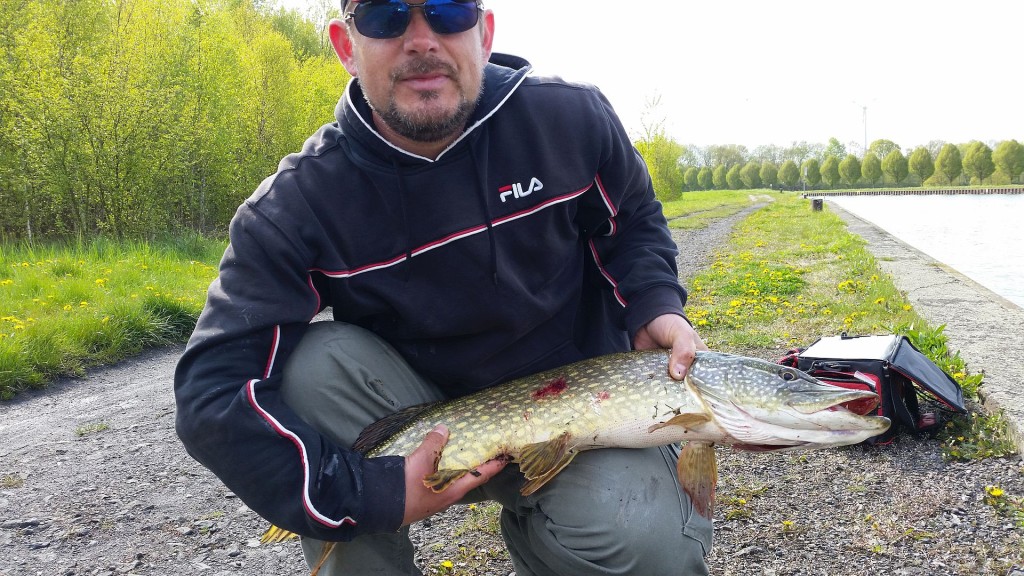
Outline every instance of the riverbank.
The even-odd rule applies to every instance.
[[[846,221],[850,231],[864,239],[883,270],[892,276],[898,288],[906,293],[915,310],[935,326],[945,325],[949,348],[960,353],[970,367],[984,370],[985,377],[981,392],[986,410],[1004,410],[1019,449],[1024,453],[1024,398],[1021,394],[1020,383],[1024,381],[1024,346],[1020,334],[1024,321],[1023,309],[953,269],[895,238],[873,224],[829,201],[828,207]]]

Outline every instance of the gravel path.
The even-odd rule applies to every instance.
[[[297,542],[260,546],[256,540],[267,525],[185,453],[173,432],[172,374],[181,346],[149,352],[128,362],[91,372],[87,378],[62,381],[41,392],[28,393],[0,407],[0,576],[47,575],[306,575]],[[944,464],[936,441],[901,436],[893,446],[865,449],[857,447],[792,454],[749,454],[719,448],[719,502],[716,512],[716,540],[710,563],[714,575],[1009,575],[1013,566],[1024,566],[1024,530],[983,502],[987,485],[998,485],[1010,495],[1024,496],[1024,471],[1018,459]],[[477,528],[479,511],[459,506],[414,527],[412,534],[427,572],[447,560],[471,574],[506,576],[513,572],[498,535]],[[674,233],[684,255],[678,259],[682,278],[689,278],[707,262],[710,250],[721,243],[744,213],[717,222],[706,229]],[[764,358],[775,359],[781,350],[763,350]]]

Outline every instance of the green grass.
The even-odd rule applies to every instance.
[[[688,313],[711,348],[758,348],[777,349],[799,344],[805,345],[824,335],[833,335],[843,331],[860,334],[883,333],[898,325],[919,326],[925,324],[886,275],[882,274],[862,239],[847,232],[841,218],[829,212],[810,211],[808,202],[790,194],[779,194],[775,201],[753,214],[738,225],[728,243],[717,251],[711,265],[691,280]]]
[[[773,194],[770,190],[740,191],[726,190],[724,191],[700,191],[684,193],[680,199],[664,203],[663,210],[671,228],[696,229],[705,227],[712,221],[729,216],[749,207],[755,202],[750,196],[760,197],[757,201],[764,201],[764,196]]]
[[[183,341],[190,334],[205,299],[205,291],[216,274],[216,264],[224,248],[223,242],[195,238],[155,243],[113,242],[102,238],[86,243],[38,246],[0,244],[0,400],[6,400],[28,388],[40,388],[58,377],[79,375],[91,366],[117,361],[154,346]]]

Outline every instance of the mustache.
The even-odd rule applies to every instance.
[[[454,66],[446,62],[435,56],[427,56],[414,59],[403,64],[391,72],[390,76],[393,82],[399,81],[406,77],[440,72],[450,77],[455,78],[457,73]]]

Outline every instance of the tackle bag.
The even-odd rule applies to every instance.
[[[935,412],[921,412],[918,396],[931,397],[948,410],[959,413],[966,413],[961,386],[902,336],[893,335],[871,336],[849,336],[844,333],[839,336],[821,338],[805,349],[795,349],[779,360],[780,364],[797,368],[820,381],[846,388],[872,391],[878,395],[879,402],[850,408],[861,414],[875,414],[889,418],[892,424],[886,432],[867,440],[870,444],[886,444],[892,441],[901,425],[914,432],[931,432],[941,424]]]

